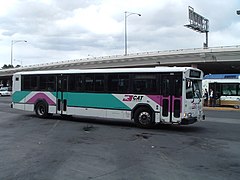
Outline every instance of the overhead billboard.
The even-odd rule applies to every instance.
[[[184,25],[187,27],[202,33],[209,32],[209,24],[208,26],[209,22],[208,19],[207,19],[204,17],[195,12],[193,8],[189,6],[189,20],[190,24],[188,25]]]

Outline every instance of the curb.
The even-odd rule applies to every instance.
[[[240,109],[237,109],[233,107],[203,107],[203,110],[211,110],[215,111],[213,110],[218,111],[239,111],[240,113]]]

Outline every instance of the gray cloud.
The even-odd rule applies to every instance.
[[[99,0],[70,0],[72,1],[67,0],[63,0],[59,1],[60,0],[54,0],[54,4],[55,6],[60,8],[64,10],[71,11],[72,11],[79,8],[79,7],[84,8],[85,8],[91,5],[96,4],[94,5],[98,5],[102,2]]]

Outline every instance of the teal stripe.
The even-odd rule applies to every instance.
[[[114,96],[111,94],[90,93],[77,93],[65,92],[64,95],[64,99],[67,99],[68,101],[68,106],[82,107],[97,108],[117,109],[127,110],[131,110],[130,108]],[[16,91],[12,96],[12,101],[16,103],[22,101],[27,95],[31,93],[31,91]],[[56,92],[52,92],[52,93],[56,98],[57,93]],[[58,98],[61,98],[61,94],[59,91],[58,96]]]
[[[31,93],[31,91],[17,91],[13,93],[12,96],[12,101],[15,103],[17,103],[24,99],[27,95]]]
[[[130,108],[114,96],[111,94],[106,94],[88,93],[64,93],[64,98],[68,99],[68,106],[91,107],[89,108],[100,108],[117,109],[130,110]]]
[[[21,101],[28,95],[32,92],[34,91],[17,91],[13,93],[12,96],[12,102],[13,102],[17,103]],[[56,97],[56,92],[51,92],[55,97]]]

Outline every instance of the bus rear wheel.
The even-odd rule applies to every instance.
[[[134,121],[137,126],[143,128],[149,128],[153,126],[154,125],[153,120],[153,114],[151,110],[149,108],[145,107],[141,107],[137,109],[134,114]]]
[[[48,108],[46,103],[42,101],[41,101],[37,103],[35,107],[35,112],[38,117],[42,118],[46,118],[48,115]]]

